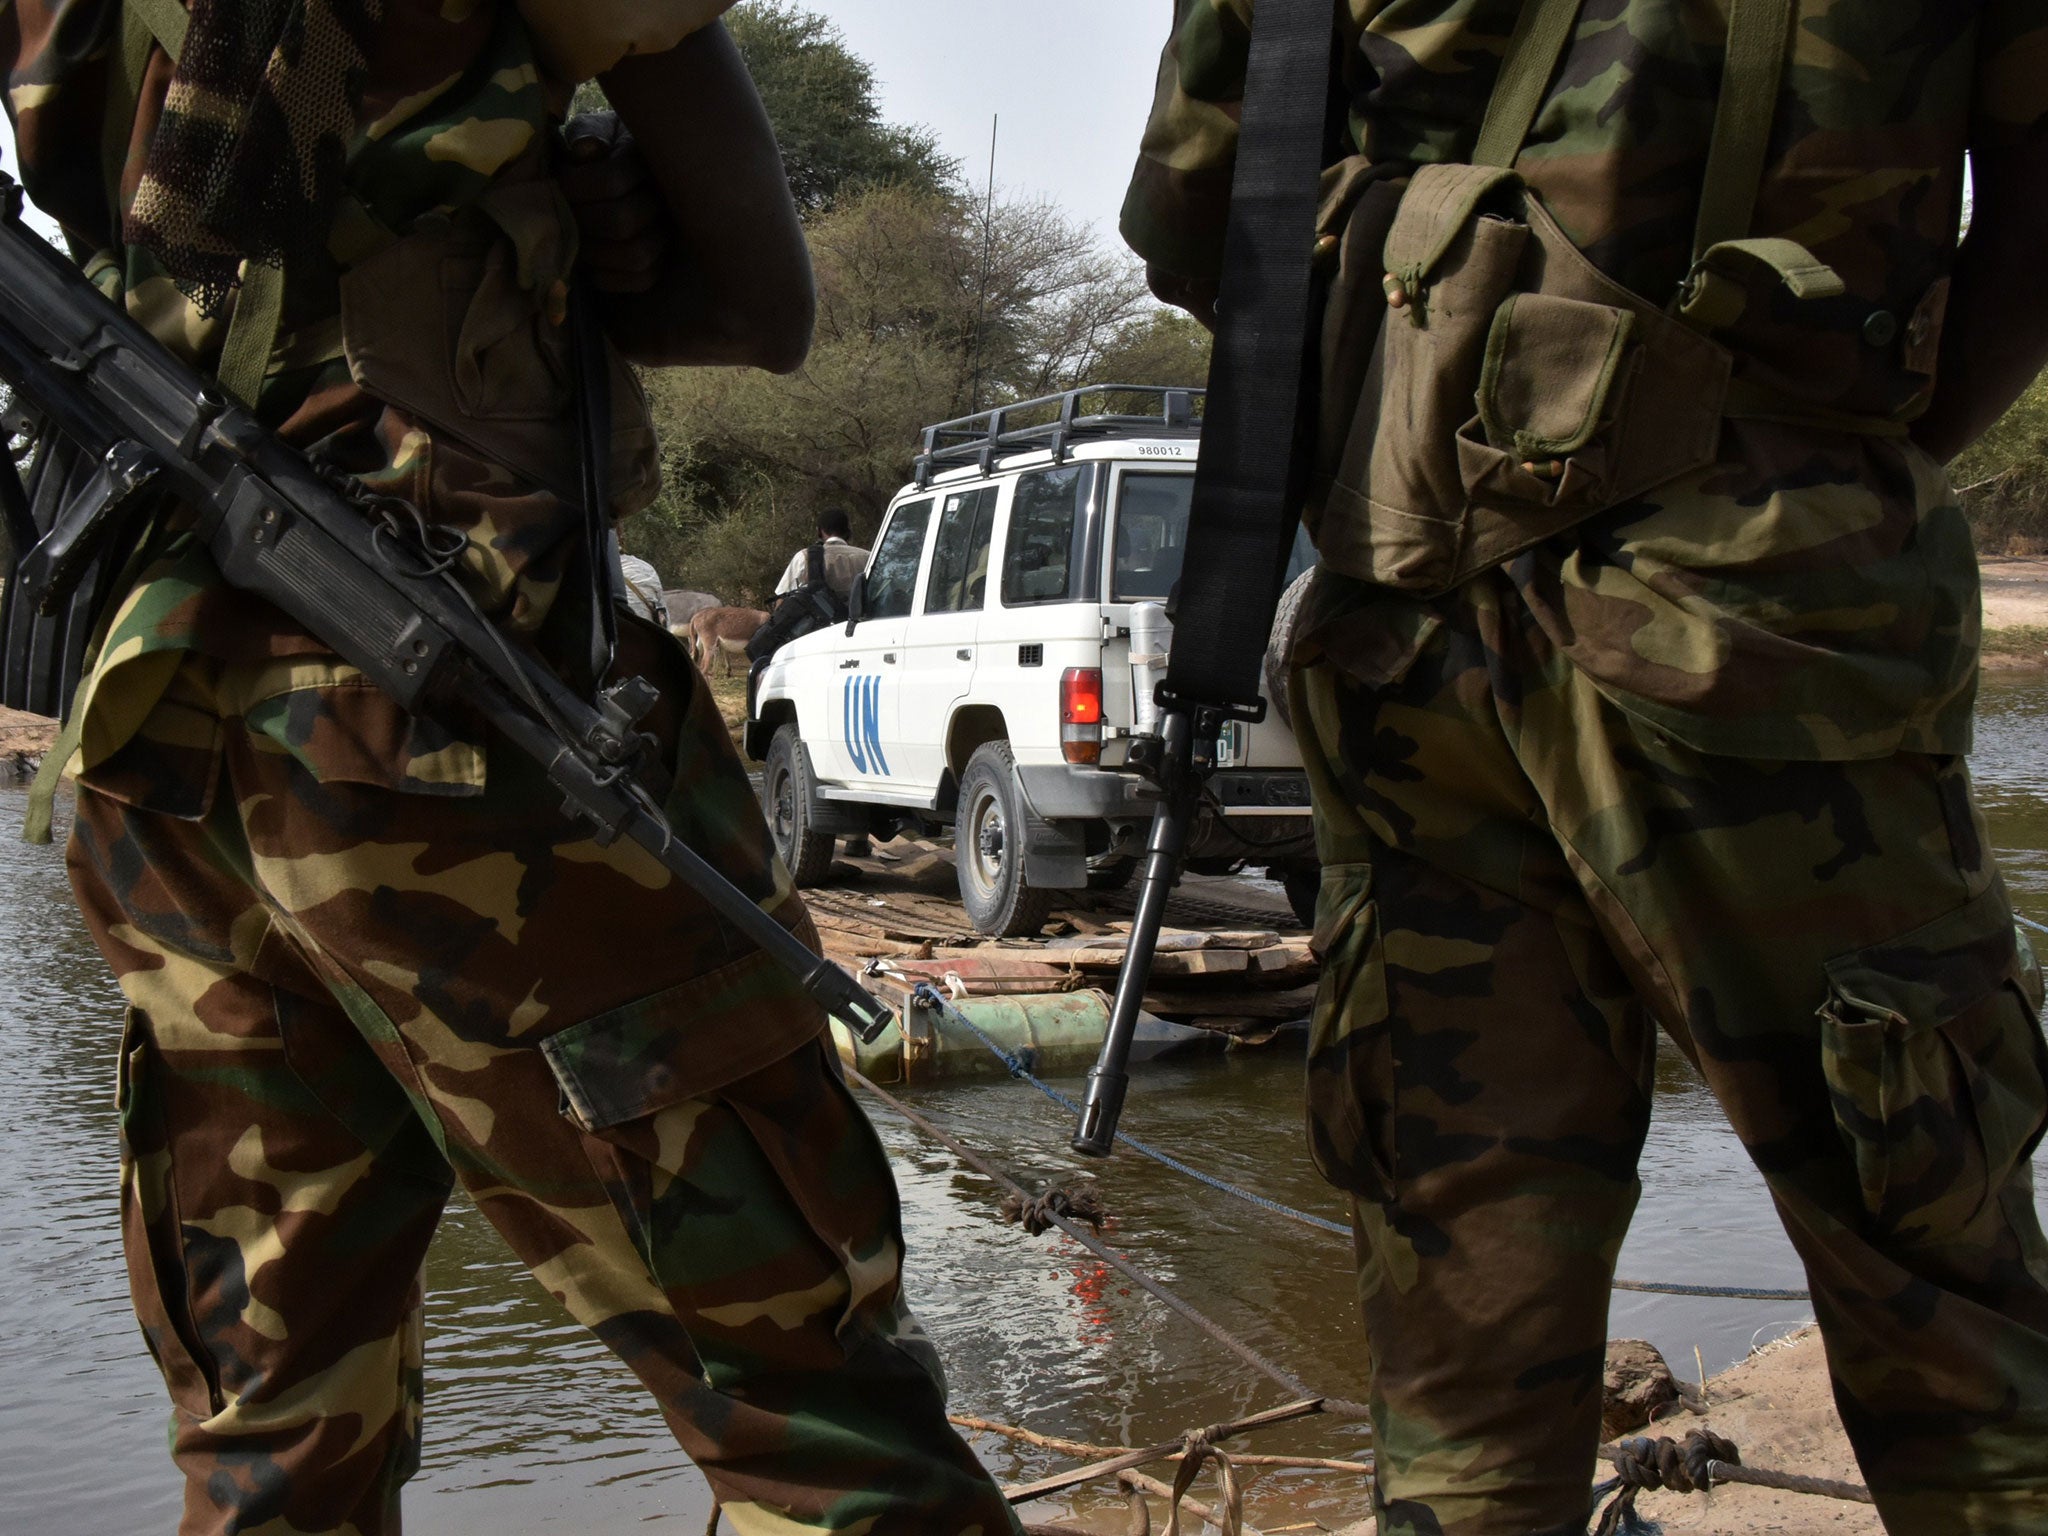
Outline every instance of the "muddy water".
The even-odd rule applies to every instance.
[[[118,1018],[115,995],[68,902],[59,852],[15,843],[23,796],[0,791],[0,956],[0,1385],[0,1531],[55,1536],[120,1536],[173,1529],[179,1491],[163,1450],[166,1407],[128,1312],[114,1221],[113,1059]],[[430,1257],[428,1442],[425,1467],[408,1492],[408,1529],[419,1536],[703,1529],[706,1491],[627,1376],[512,1264],[474,1209],[453,1206]],[[956,1409],[1101,1443],[1144,1443],[1275,1401],[1277,1392],[1079,1250],[1056,1238],[1026,1239],[996,1219],[997,1192],[884,1113],[877,1119],[903,1183],[914,1293],[949,1362]],[[1101,1172],[1122,1248],[1275,1361],[1333,1395],[1362,1391],[1343,1242],[1215,1195],[1151,1165],[1120,1159]],[[1644,1165],[1645,1200],[1623,1256],[1623,1274],[1653,1280],[1798,1286],[1801,1277],[1754,1175],[1690,1071],[1674,1057],[1661,1063],[1656,1119]],[[1301,1208],[1339,1214],[1301,1156],[1296,1059],[1281,1050],[1149,1068],[1134,1086],[1130,1125],[1200,1165]],[[2048,683],[1998,680],[1987,689],[1975,766],[2019,910],[2048,923]],[[1677,1365],[1717,1369],[1810,1314],[1803,1305],[1616,1295],[1612,1332],[1652,1338]],[[924,1091],[917,1103],[1020,1174],[1048,1178],[1066,1170],[1064,1116],[1026,1089],[1005,1083]],[[1263,1525],[1354,1519],[1360,1495],[1343,1477],[1272,1474],[1253,1491],[1247,1514]],[[976,1443],[1003,1479],[1051,1471],[1057,1458],[986,1437]],[[1269,1435],[1269,1448],[1328,1455],[1358,1447],[1357,1433],[1338,1429]]]

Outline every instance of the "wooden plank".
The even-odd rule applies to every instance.
[[[1243,975],[1248,972],[1251,956],[1243,950],[1223,949],[1160,954],[1155,959],[1152,975],[1163,978]]]
[[[1254,952],[1251,957],[1253,972],[1268,977],[1275,977],[1298,971],[1308,975],[1318,969],[1319,963],[1306,943],[1287,941],[1270,948]]]
[[[1149,992],[1143,1003],[1147,1010],[1166,1018],[1231,1017],[1283,1022],[1308,1016],[1317,992],[1313,986],[1285,990],[1261,990],[1246,988],[1191,989],[1183,988],[1157,989]]]

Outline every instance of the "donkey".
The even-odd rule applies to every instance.
[[[731,676],[733,656],[744,656],[746,644],[769,618],[766,612],[750,608],[725,606],[704,609],[691,616],[688,625],[690,648],[700,670],[708,676],[714,655],[722,662],[722,675]]]

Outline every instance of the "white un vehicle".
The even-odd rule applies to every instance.
[[[1143,781],[1121,771],[1131,736],[1157,728],[1153,689],[1163,675],[1171,634],[1164,607],[1181,570],[1199,441],[1199,391],[1094,386],[926,429],[915,482],[895,496],[851,604],[852,620],[787,643],[754,679],[746,749],[765,764],[763,797],[778,847],[800,886],[825,878],[837,838],[953,831],[961,899],[982,933],[1035,934],[1058,892],[1120,887],[1136,869],[1152,814]],[[1198,873],[1257,868],[1283,881],[1305,922],[1317,880],[1306,779],[1290,729],[1270,712],[1264,723],[1231,725],[1188,855]],[[1314,559],[1305,536],[1298,545],[1290,578]]]

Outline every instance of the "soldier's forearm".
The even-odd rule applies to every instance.
[[[608,330],[633,361],[656,365],[731,364],[787,372],[800,364],[809,346],[816,304],[808,255],[767,115],[732,41],[721,26],[711,26],[664,54],[627,57],[600,78],[607,96],[633,134],[675,227],[677,255],[671,269],[647,293],[606,296]]]
[[[1959,253],[1944,328],[1935,393],[1929,410],[1913,428],[1913,438],[1937,459],[1951,459],[1990,429],[2048,363],[2048,289],[2040,281],[2041,263],[2048,254],[2048,145],[2034,145],[1973,155],[1974,206],[1970,231]]]

